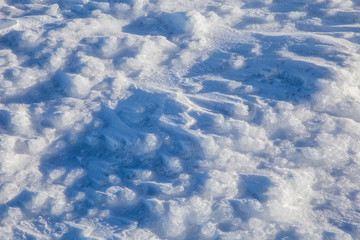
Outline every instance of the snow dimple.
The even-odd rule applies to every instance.
[[[359,4],[354,1],[257,0],[229,1],[155,1],[137,0],[115,1],[79,0],[49,1],[5,1],[0,8],[0,142],[0,239],[346,239],[357,238],[360,232],[359,205],[360,116],[359,63]]]
[[[5,110],[0,110],[0,124],[1,128],[5,130],[9,128],[11,123],[11,115],[9,111]]]

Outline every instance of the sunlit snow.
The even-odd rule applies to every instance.
[[[277,240],[284,239],[339,240],[360,239],[360,1],[356,0],[158,0],[2,0],[0,4],[0,239],[182,239]]]

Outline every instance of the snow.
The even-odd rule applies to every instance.
[[[7,0],[0,3],[0,239],[358,239],[360,235],[360,70],[360,2],[355,0],[279,0],[205,1],[91,0]]]

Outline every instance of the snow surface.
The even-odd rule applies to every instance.
[[[360,239],[360,1],[356,0],[157,0],[1,0],[0,8],[0,239],[310,239]]]

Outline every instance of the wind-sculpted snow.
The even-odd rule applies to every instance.
[[[84,0],[6,0],[0,6],[0,239],[346,239],[359,239],[360,233],[360,69],[360,1],[342,0],[293,1],[277,0],[210,1]]]

